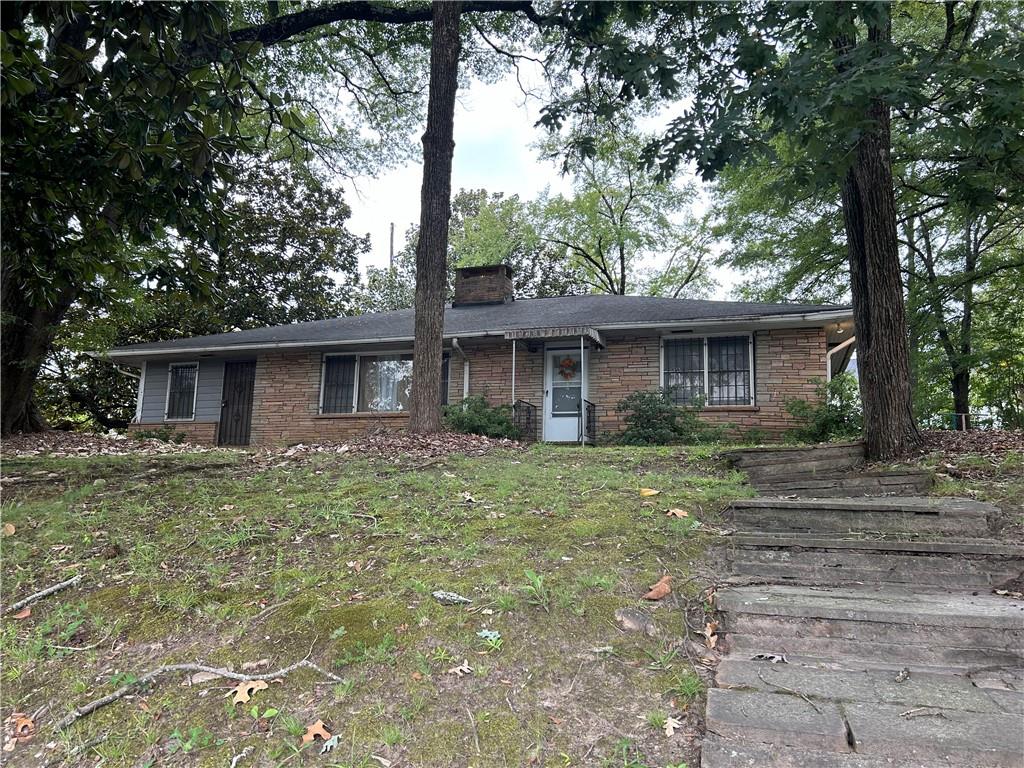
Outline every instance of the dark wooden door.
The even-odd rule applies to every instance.
[[[248,445],[250,438],[255,368],[255,361],[225,362],[221,412],[218,441],[222,445]]]

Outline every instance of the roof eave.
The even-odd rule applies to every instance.
[[[414,336],[397,336],[342,340],[263,342],[248,344],[218,345],[206,345],[183,347],[111,350],[105,353],[89,353],[113,361],[172,355],[241,352],[269,350],[329,347],[341,347],[390,343],[414,342]],[[710,319],[697,319],[674,321],[641,321],[630,323],[590,324],[597,331],[608,331],[650,329],[703,328],[741,324],[767,325],[774,326],[812,322],[828,323],[852,319],[852,310],[844,309],[758,316],[740,315]],[[462,333],[444,333],[444,339],[461,338],[503,337],[508,328]]]

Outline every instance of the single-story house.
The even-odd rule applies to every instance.
[[[790,399],[815,399],[817,383],[844,367],[854,345],[852,311],[844,306],[713,301],[631,296],[590,295],[514,300],[511,268],[503,265],[459,269],[452,304],[445,312],[442,403],[453,404],[468,396],[481,395],[493,404],[514,404],[514,417],[527,438],[553,442],[593,442],[621,430],[623,417],[615,405],[631,392],[666,387],[679,405],[703,401],[702,418],[777,437],[794,425],[785,405]],[[139,383],[133,430],[152,430],[168,426],[198,442],[232,445],[266,445],[347,439],[379,426],[399,428],[406,424],[411,380],[414,322],[412,309],[118,347],[105,355],[118,365],[138,369]]]

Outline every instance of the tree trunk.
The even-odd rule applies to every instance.
[[[971,430],[969,395],[970,385],[970,367],[964,367],[959,370],[955,370],[951,379],[951,387],[955,417],[954,428],[958,430]]]
[[[416,249],[416,269],[414,353],[409,429],[413,432],[428,433],[439,431],[441,426],[441,406],[439,395],[441,380],[444,309],[446,294],[448,230],[449,225],[455,100],[458,82],[458,65],[461,42],[459,32],[461,3],[433,0],[433,11],[430,76],[426,130],[422,138],[424,159],[419,237]]]
[[[841,198],[848,244],[854,319],[858,344],[858,362],[868,458],[876,460],[891,459],[905,454],[920,444],[920,436],[913,418],[906,322],[896,228],[896,213],[890,153],[891,143],[889,107],[877,98],[869,106],[867,116],[873,127],[862,135],[857,144],[854,160],[841,185]],[[889,29],[874,27],[868,33],[872,42],[889,37]]]
[[[35,405],[33,398],[33,390],[40,368],[50,349],[56,330],[74,301],[73,291],[69,289],[57,296],[51,304],[36,308],[27,300],[15,275],[4,269],[2,300],[2,350],[0,354],[0,433],[4,436],[20,432],[37,432],[46,429],[47,425]]]

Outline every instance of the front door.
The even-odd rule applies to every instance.
[[[584,372],[585,363],[580,348],[576,347],[563,349],[546,348],[545,373],[544,419],[544,440],[550,442],[577,442],[579,438],[579,415],[583,400],[587,396]]]
[[[250,436],[255,372],[256,363],[251,361],[225,363],[221,411],[218,442],[222,445],[249,445]]]

